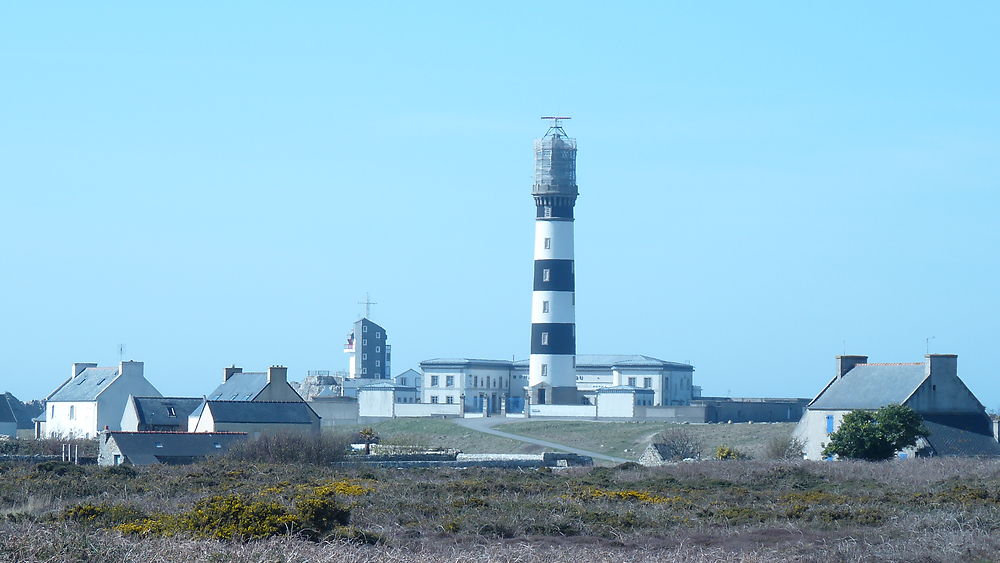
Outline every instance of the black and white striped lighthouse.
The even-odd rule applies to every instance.
[[[530,401],[534,404],[577,404],[575,361],[576,346],[575,321],[574,224],[574,208],[578,193],[576,181],[576,140],[568,137],[559,122],[568,117],[542,117],[553,121],[545,135],[534,142],[535,158],[534,183],[532,193],[536,206],[534,257],[534,279],[532,299],[529,375]]]

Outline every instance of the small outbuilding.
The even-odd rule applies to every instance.
[[[171,464],[188,464],[210,457],[224,454],[236,443],[246,440],[248,436],[246,432],[223,432],[201,433],[171,432],[135,432],[110,431],[102,432],[99,441],[98,465],[119,465],[127,463],[132,465]]]

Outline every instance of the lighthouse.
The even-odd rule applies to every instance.
[[[542,117],[552,122],[545,135],[534,143],[535,172],[532,193],[536,208],[534,251],[534,272],[531,314],[531,338],[529,364],[529,380],[531,404],[578,404],[575,369],[576,365],[574,239],[574,208],[578,193],[576,181],[576,140],[568,137],[560,123],[569,117]]]

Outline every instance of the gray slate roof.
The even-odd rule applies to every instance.
[[[165,462],[223,454],[235,443],[247,439],[247,434],[240,432],[208,433],[160,432],[110,432],[110,439],[114,440],[122,454],[134,465],[146,465]]]
[[[217,423],[270,423],[293,424],[312,424],[318,417],[305,402],[232,401],[211,401],[206,402],[206,408],[211,410],[213,420]]]
[[[972,456],[976,457],[987,456],[1000,456],[1000,443],[994,438],[989,417],[985,414],[960,414],[956,415],[923,415],[924,423],[930,433],[926,440],[934,450],[935,455],[944,456]]]
[[[68,380],[48,398],[48,401],[61,401],[70,402],[93,401],[119,377],[118,367],[88,367],[76,377]]]
[[[923,363],[914,364],[859,364],[842,377],[835,380],[809,405],[809,409],[835,410],[876,409],[889,404],[902,404],[918,388],[925,378],[925,367]]]
[[[187,427],[187,418],[204,400],[200,398],[176,397],[133,397],[140,424],[160,426],[175,425]],[[169,416],[169,410],[172,406],[175,416]]]
[[[643,355],[606,355],[576,354],[576,364],[578,368],[589,368],[610,369],[614,367],[649,367],[683,371],[693,371],[693,365],[666,361]],[[518,368],[528,368],[529,360],[518,360],[512,364]]]
[[[459,358],[435,358],[420,362],[421,367],[425,366],[446,367],[467,367],[471,366],[494,367],[510,367],[512,362],[508,360],[493,360],[481,359]]]
[[[212,393],[208,395],[208,400],[231,401],[250,401],[259,394],[267,386],[267,373],[263,372],[240,372],[232,375],[229,380],[218,386]]]
[[[5,397],[0,396],[0,423],[17,423],[17,420],[11,407]]]

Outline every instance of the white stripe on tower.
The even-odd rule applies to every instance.
[[[575,362],[575,288],[573,212],[578,192],[575,175],[576,142],[568,138],[557,120],[543,138],[535,142],[535,179],[533,193],[536,205],[536,220],[534,254],[534,278],[531,320],[532,324],[529,366],[529,385],[532,404],[577,404]]]

